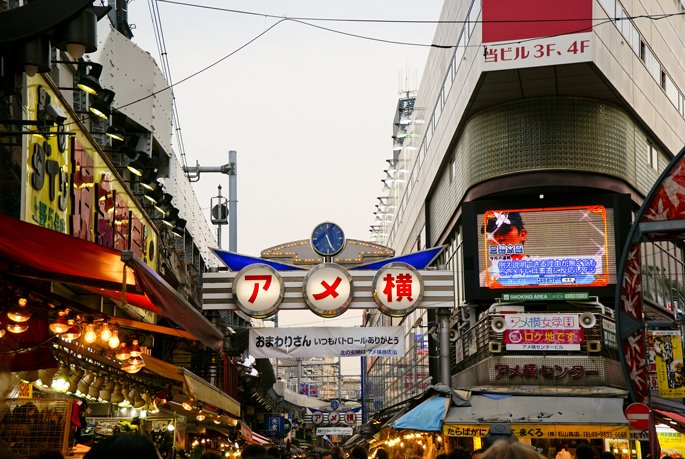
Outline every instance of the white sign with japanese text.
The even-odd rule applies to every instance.
[[[232,287],[232,292],[237,304],[241,310],[250,316],[256,318],[265,318],[276,313],[281,302],[284,296],[284,283],[278,272],[268,265],[262,264],[254,264],[246,267],[238,273]]]
[[[543,38],[523,40],[516,42],[510,41],[485,45],[483,70],[487,71],[545,66],[585,62],[592,61],[592,33],[576,33]]]
[[[298,358],[362,356],[381,356],[392,357],[403,356],[405,351],[405,343],[403,327],[310,327],[308,328],[250,328],[249,333],[249,346],[250,354],[256,358]]]
[[[505,314],[506,328],[503,333],[503,339],[507,350],[514,350],[543,351],[547,350],[556,351],[579,351],[582,338],[578,314],[532,313],[530,314]]]
[[[331,435],[353,435],[353,427],[318,427],[316,430],[316,436]]]
[[[351,277],[345,268],[334,263],[323,263],[312,268],[306,276],[303,282],[303,295],[306,303],[312,312],[322,317],[336,317],[344,313],[352,300],[354,291]]]
[[[413,311],[421,301],[423,297],[424,288],[422,279],[417,270],[407,263],[396,262],[383,266],[376,274],[372,284],[374,298],[380,309],[384,314],[397,317],[405,316]]]

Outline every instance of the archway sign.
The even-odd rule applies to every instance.
[[[327,261],[315,265],[308,270],[300,267],[261,258],[255,258],[215,249],[215,253],[231,270],[204,273],[203,294],[203,310],[230,310],[239,311],[252,318],[267,318],[281,310],[309,310],[324,318],[338,317],[349,309],[379,309],[382,313],[394,317],[404,317],[418,308],[455,308],[454,283],[451,271],[424,269],[444,250],[443,246],[424,251],[387,259],[349,268]]]
[[[650,405],[649,379],[646,358],[645,329],[647,325],[654,328],[675,328],[679,325],[675,321],[669,322],[644,323],[643,317],[641,242],[685,240],[685,181],[685,147],[674,158],[661,175],[648,194],[637,214],[629,233],[619,265],[615,303],[616,330],[619,341],[619,354],[624,375],[632,402]],[[658,442],[653,437],[653,415],[650,415],[650,444],[658,446]]]

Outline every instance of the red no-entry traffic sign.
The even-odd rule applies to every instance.
[[[645,430],[649,428],[649,417],[650,411],[649,407],[641,403],[633,403],[626,408],[625,415],[626,419],[628,420],[631,427],[636,430]]]

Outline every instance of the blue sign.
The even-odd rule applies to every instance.
[[[265,428],[267,435],[272,436],[284,436],[284,417],[267,417],[265,420]]]
[[[330,405],[333,410],[337,410],[339,406],[339,402],[336,400],[332,400],[334,401],[331,401]]]

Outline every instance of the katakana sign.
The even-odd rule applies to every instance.
[[[284,296],[284,283],[278,272],[269,266],[264,264],[254,264],[246,267],[239,272],[232,286],[232,293],[238,307],[245,313],[254,318],[266,318],[276,313],[281,302]]]
[[[507,325],[503,338],[507,350],[536,350],[543,351],[547,350],[556,351],[562,350],[573,351],[579,351],[582,337],[577,314],[506,314],[505,318]]]
[[[311,327],[307,328],[250,328],[249,333],[249,353],[256,358],[300,358],[323,357],[366,356],[390,356],[395,357],[404,355],[404,336],[402,327]]]
[[[416,269],[405,263],[395,262],[384,266],[375,275],[372,286],[374,298],[382,313],[392,316],[399,317],[404,316],[412,312],[422,300],[424,289],[422,278]]]
[[[584,375],[593,376],[599,376],[599,370],[585,369],[584,365],[567,365],[563,366],[557,365],[543,365],[539,366],[535,364],[525,364],[512,366],[504,364],[496,364],[495,367],[496,374],[494,379],[519,377],[528,378],[536,378],[541,377],[551,379],[559,379],[566,378],[577,379]]]
[[[351,277],[347,271],[342,267],[334,263],[322,263],[311,269],[305,278],[303,284],[303,292],[304,298],[311,311],[320,316],[328,318],[332,317],[336,317],[344,313],[347,309],[353,297],[353,286]]]

